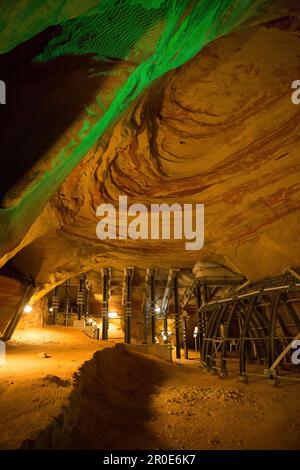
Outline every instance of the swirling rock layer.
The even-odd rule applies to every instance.
[[[291,83],[300,77],[299,7],[294,2],[284,3],[277,2],[268,17],[264,16],[252,24],[212,43],[193,59],[156,82],[128,111],[73,172],[39,217],[15,253],[13,264],[24,272],[34,274],[41,287],[41,294],[63,280],[77,273],[108,266],[120,269],[125,266],[150,267],[192,267],[199,260],[221,263],[251,279],[280,274],[286,265],[300,265],[299,235],[300,227],[300,167],[299,154],[300,108],[291,102]],[[138,202],[148,205],[154,203],[205,203],[205,245],[201,251],[186,251],[182,240],[137,240],[98,240],[95,231],[98,220],[95,214],[97,206],[103,202],[118,203],[118,195],[127,195],[130,203]]]

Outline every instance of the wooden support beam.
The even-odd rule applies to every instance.
[[[175,321],[175,327],[176,347],[176,358],[179,359],[181,358],[180,347],[180,313],[179,309],[178,288],[178,280],[177,276],[178,274],[176,271],[173,277],[173,291],[174,301]]]
[[[156,322],[155,301],[155,272],[154,270],[150,270],[149,278],[150,286],[150,310],[151,318],[150,316],[151,322],[151,343],[155,343],[156,341]]]
[[[280,300],[280,293],[275,293],[277,294],[273,294],[272,301],[272,309],[270,317],[269,330],[269,366],[270,368],[275,359],[275,342],[276,326],[278,315],[278,311]]]
[[[77,316],[78,320],[81,320],[83,315],[84,315],[84,310],[86,297],[85,284],[85,280],[84,275],[81,275],[79,280],[77,298]]]
[[[161,308],[163,315],[166,315],[168,308],[172,292],[173,284],[172,286],[173,277],[175,272],[178,272],[178,270],[173,269],[169,269],[167,281],[162,301]]]
[[[109,320],[108,316],[109,298],[110,281],[111,275],[111,268],[101,268],[102,282],[102,335],[102,339],[104,340],[108,340]]]
[[[229,314],[227,320],[222,347],[221,350],[221,358],[220,356],[221,364],[221,374],[223,377],[227,375],[227,363],[226,359],[228,350],[228,347],[229,337],[233,322],[239,305],[238,301],[235,301],[230,308]]]
[[[142,311],[144,315],[144,343],[148,345],[149,337],[149,309],[150,305],[149,286],[150,270],[148,269],[146,270],[145,281],[145,285],[142,303]]]
[[[287,312],[297,328],[300,329],[300,320],[298,315],[292,304],[288,302],[288,300],[287,295],[283,295],[283,298],[284,306]]]
[[[183,331],[183,337],[184,355],[185,359],[188,359],[188,339],[187,320],[187,312],[185,312],[183,311],[182,319]]]
[[[246,313],[243,324],[241,333],[240,346],[240,376],[241,380],[245,381],[247,379],[246,372],[246,345],[247,347],[246,339],[249,326],[250,320],[255,308],[256,300],[257,302],[257,297],[252,297],[250,300]]]
[[[52,294],[51,305],[52,310],[53,311],[49,312],[49,323],[55,325],[56,323],[57,315],[59,311],[60,305],[60,298],[58,295],[58,289],[56,286],[53,290]]]
[[[195,294],[196,294],[197,305],[198,317],[198,328],[199,346],[199,350],[200,358],[202,353],[203,339],[205,332],[205,324],[206,316],[204,311],[200,310],[202,304],[201,286],[199,281],[197,281]]]
[[[281,361],[292,348],[293,346],[294,341],[300,339],[300,331],[286,347],[276,359],[273,363],[270,368],[271,371],[275,371],[275,370]]]
[[[31,278],[27,278],[26,284],[24,291],[17,308],[13,316],[7,325],[0,337],[0,340],[5,341],[10,340],[17,326],[24,311],[24,308],[30,300],[36,289],[35,281]]]
[[[184,294],[183,293],[181,304],[182,308],[183,308],[187,305],[191,298],[195,293],[195,288],[197,284],[197,282],[195,278],[193,278],[189,283],[186,288]]]
[[[123,286],[124,288],[124,299],[123,303],[125,312],[125,343],[131,343],[131,318],[132,312],[131,308],[132,294],[132,284],[134,272],[134,267],[125,267],[124,270]]]
[[[164,343],[168,343],[169,342],[168,331],[168,310],[173,288],[173,280],[175,273],[177,273],[181,270],[172,268],[173,269],[169,269],[167,281],[162,301],[161,308],[164,320]]]
[[[300,281],[300,274],[292,268],[291,267],[287,267],[285,271],[285,272],[289,272],[291,274],[299,281]]]
[[[65,326],[69,326],[70,320],[70,281],[69,279],[65,281]]]

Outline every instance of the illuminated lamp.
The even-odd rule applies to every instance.
[[[118,313],[116,312],[110,312],[109,311],[108,316],[110,319],[114,319],[118,318]]]

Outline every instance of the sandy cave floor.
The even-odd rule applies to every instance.
[[[24,439],[33,438],[57,416],[62,407],[68,404],[68,397],[72,388],[72,376],[84,362],[90,360],[97,361],[101,371],[95,383],[84,390],[78,422],[69,438],[68,448],[102,449],[300,449],[300,421],[299,382],[284,382],[278,387],[271,387],[265,378],[254,378],[247,384],[240,382],[236,375],[223,380],[202,370],[197,360],[183,361],[183,365],[171,364],[155,357],[126,350],[115,339],[106,343],[90,339],[80,331],[59,327],[18,331],[7,347],[7,364],[0,367],[0,449],[18,448]],[[40,357],[43,351],[51,357],[46,358]]]

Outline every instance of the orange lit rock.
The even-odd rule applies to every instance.
[[[120,269],[124,266],[133,265],[143,269],[147,267],[192,267],[199,260],[219,263],[251,279],[280,274],[287,265],[300,265],[299,235],[300,227],[300,175],[299,152],[300,108],[291,102],[291,83],[300,76],[299,63],[300,45],[297,31],[281,17],[277,5],[273,11],[236,32],[213,42],[191,61],[157,81],[127,112],[68,178],[38,218],[23,241],[15,251],[14,263],[21,271],[33,273],[41,287],[40,296],[65,279],[82,271],[97,270],[107,265]],[[183,241],[112,240],[102,242],[96,238],[96,206],[103,202],[117,203],[121,194],[127,195],[130,203],[205,203],[205,246],[199,252],[185,251]],[[285,6],[285,14],[291,6]]]

